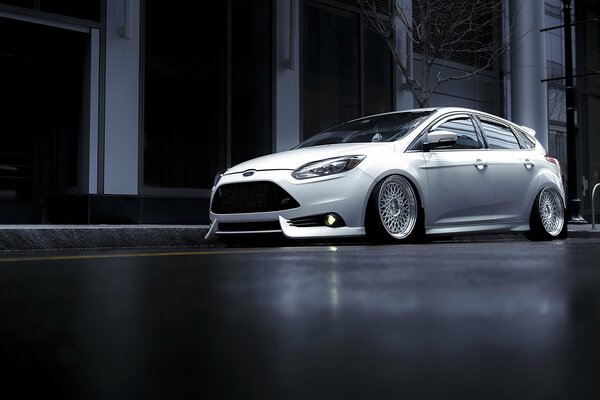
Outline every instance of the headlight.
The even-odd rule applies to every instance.
[[[215,175],[213,186],[214,188],[220,180],[223,175],[227,170],[228,169],[224,169],[220,171]]]
[[[293,172],[292,171],[292,176],[297,179],[305,179],[335,174],[347,171],[352,169],[362,161],[367,156],[363,155],[354,155],[350,156],[345,156],[327,159],[308,163],[300,167]]]

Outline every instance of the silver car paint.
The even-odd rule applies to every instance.
[[[545,159],[545,150],[537,140],[534,150],[438,150],[427,152],[407,151],[412,142],[438,121],[454,114],[472,114],[509,123],[494,116],[476,111],[456,108],[438,109],[409,135],[394,143],[338,144],[298,149],[265,156],[239,164],[229,169],[212,191],[211,200],[219,186],[233,182],[270,181],[277,183],[301,204],[299,208],[275,212],[240,214],[209,214],[213,224],[207,238],[219,233],[218,224],[224,222],[280,221],[281,231],[289,237],[327,237],[364,235],[365,215],[369,198],[376,184],[387,176],[395,174],[403,175],[413,183],[425,212],[425,226],[427,234],[440,234],[495,231],[525,231],[529,229],[528,221],[535,196],[546,186],[554,186],[565,200],[563,184],[558,167]],[[333,157],[360,154],[367,157],[353,170],[341,174],[303,180],[297,180],[291,176],[291,171],[306,163]],[[347,223],[345,229],[325,227],[307,228],[290,227],[285,221],[291,218],[337,211]],[[249,170],[257,170],[251,177],[243,177],[242,172]]]

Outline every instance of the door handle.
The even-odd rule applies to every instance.
[[[477,169],[482,170],[487,166],[487,162],[484,161],[480,159],[477,159],[474,163],[474,165]]]
[[[523,161],[523,165],[528,169],[531,169],[535,164],[529,159],[527,158]]]

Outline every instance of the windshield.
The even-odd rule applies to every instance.
[[[300,144],[295,148],[300,148],[331,144],[350,143],[390,142],[402,138],[424,119],[434,112],[429,110],[427,111],[420,111],[393,113],[370,117],[352,121],[335,126],[315,135]]]

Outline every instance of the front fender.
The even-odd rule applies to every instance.
[[[401,175],[408,179],[413,185],[421,202],[420,206],[426,209],[429,201],[427,175],[423,153],[419,152],[409,153],[402,153],[394,152],[371,161],[365,165],[360,164],[358,167],[362,169],[365,173],[372,177],[373,181],[369,188],[363,201],[363,210],[367,209],[368,203],[371,195],[376,185],[385,178],[391,175]]]

